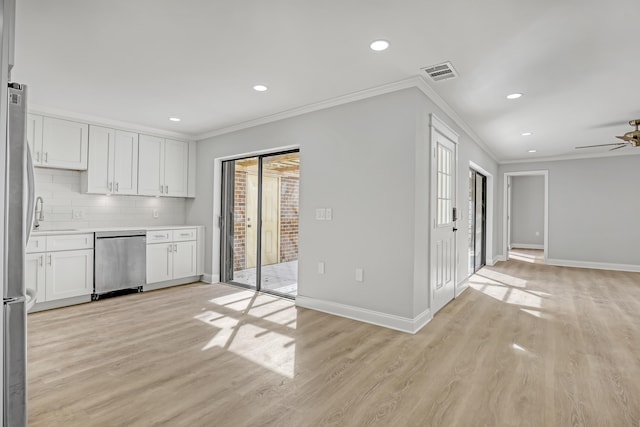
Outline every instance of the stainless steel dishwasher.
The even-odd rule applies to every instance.
[[[109,232],[95,232],[94,252],[94,292],[91,299],[96,300],[102,295],[110,292],[127,289],[137,289],[140,293],[146,281],[146,231],[111,231]]]

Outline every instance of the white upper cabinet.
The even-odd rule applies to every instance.
[[[42,132],[42,158],[40,165],[44,167],[83,170],[87,170],[88,136],[88,125],[71,121],[58,119],[47,117],[43,117]]]
[[[115,135],[113,173],[114,183],[114,190],[116,194],[136,195],[138,190],[138,146],[139,142],[137,133],[116,130]]]
[[[186,197],[188,192],[189,148],[189,143],[167,139],[165,140],[164,173],[165,196]]]
[[[138,188],[137,184],[138,174],[138,134],[134,133],[106,128],[92,125],[89,129],[89,148],[88,171],[84,174],[83,183],[86,192],[91,193],[133,195],[137,194]]]
[[[107,194],[112,192],[113,170],[113,148],[115,136],[115,131],[111,129],[95,126],[90,126],[89,131],[88,171],[83,177],[86,181],[86,187],[85,191],[89,193],[98,193]]]
[[[138,194],[152,196],[164,195],[164,139],[152,136],[140,134],[139,145],[139,163],[138,186]]]
[[[140,135],[139,152],[139,159],[138,194],[142,195],[159,196],[188,197],[189,167],[189,143],[181,141],[160,138],[147,135]]]
[[[42,164],[42,136],[43,116],[32,114],[28,114],[27,117],[27,132],[26,130],[28,144],[31,154],[34,166],[38,166]]]

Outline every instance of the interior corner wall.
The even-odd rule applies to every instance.
[[[544,246],[544,202],[545,180],[544,176],[537,175],[535,176],[513,176],[511,183],[511,245],[540,246]]]
[[[215,187],[221,184],[214,178],[215,160],[287,146],[300,146],[299,296],[354,307],[403,318],[413,318],[413,242],[416,121],[416,107],[422,94],[415,87],[350,103],[198,141],[197,188],[196,198],[186,203],[187,224],[206,224],[205,272],[215,277],[219,272],[218,260],[214,258],[213,236],[217,226],[213,217],[220,200],[213,197]],[[315,221],[315,208],[333,208],[333,221]],[[364,268],[364,283],[355,282],[355,268]],[[325,274],[318,274],[317,264],[320,260],[325,263]]]
[[[640,268],[640,227],[636,226],[640,207],[640,198],[638,190],[640,179],[640,155],[631,155],[624,156],[511,164],[504,164],[499,167],[500,188],[502,188],[505,172],[516,172],[536,170],[549,170],[549,223],[548,260],[562,264],[586,265],[593,263],[626,269]],[[500,253],[504,254],[502,242],[502,227],[498,227],[499,237]],[[503,194],[499,192],[500,206],[503,206]],[[502,209],[497,211],[502,225]]]
[[[430,290],[429,263],[430,213],[429,209],[430,201],[430,114],[434,114],[459,135],[457,150],[456,204],[459,214],[456,237],[457,268],[456,291],[466,288],[466,281],[469,275],[468,266],[469,247],[468,214],[468,191],[470,162],[477,164],[492,176],[487,185],[492,185],[493,195],[497,194],[497,184],[498,164],[492,157],[470,138],[468,134],[460,127],[426,95],[421,94],[418,108],[416,160],[415,218],[416,222],[415,231],[414,302],[414,313],[416,317],[424,310],[429,302]],[[492,247],[487,249],[488,254],[496,255],[497,231],[497,198],[494,196],[492,205],[493,215]],[[426,248],[422,247],[420,242],[425,242]]]

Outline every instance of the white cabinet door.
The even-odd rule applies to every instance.
[[[43,116],[32,114],[27,114],[27,140],[29,148],[31,151],[32,159],[34,166],[41,165],[42,163],[42,136]]]
[[[173,279],[173,270],[172,253],[173,244],[169,243],[167,244],[155,244],[147,245],[146,258],[146,266],[147,284],[165,281]]]
[[[138,194],[153,196],[163,195],[164,191],[164,139],[147,135],[141,134],[139,138],[139,147]]]
[[[36,303],[46,302],[45,281],[45,260],[46,254],[44,253],[25,254],[25,288],[36,290]]]
[[[43,117],[43,166],[47,167],[80,170],[87,170],[88,139],[88,125],[71,121],[52,118],[48,117]]]
[[[52,252],[46,254],[46,300],[50,301],[78,296],[89,295],[93,292],[93,250],[83,250]]]
[[[186,277],[195,276],[197,271],[196,266],[197,261],[196,250],[196,241],[188,241],[186,242],[180,242],[174,243],[173,250],[173,278],[176,279]]]
[[[87,183],[87,193],[100,193],[104,194],[112,192],[113,182],[113,174],[114,150],[113,150],[115,134],[114,130],[107,128],[96,126],[89,126],[89,145],[88,160]]]
[[[165,142],[165,154],[164,173],[165,195],[176,197],[186,197],[188,194],[188,178],[189,156],[189,143],[187,142],[166,139]]]
[[[113,191],[117,194],[134,195],[138,193],[138,133],[115,130],[114,159],[113,165],[114,187]]]

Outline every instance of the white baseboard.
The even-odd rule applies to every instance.
[[[216,275],[206,273],[202,275],[202,277],[201,281],[207,283],[211,284],[218,283],[220,282],[219,278],[220,278],[219,274],[214,274]]]
[[[202,276],[193,276],[184,278],[175,279],[167,281],[148,284],[143,285],[143,291],[145,292],[170,287],[187,284],[198,282],[202,281]]]
[[[493,259],[487,262],[487,264],[491,266],[496,264],[498,262],[502,261],[506,261],[506,256],[504,255],[496,255]]]
[[[331,314],[404,332],[414,334],[427,324],[433,318],[429,309],[428,309],[412,319],[348,305],[298,295],[296,298],[296,306],[315,310]]]
[[[512,243],[511,246],[512,249],[538,249],[542,250],[544,249],[544,245],[538,244],[530,244]]]
[[[455,298],[459,297],[469,286],[468,277],[456,286]]]
[[[558,259],[547,259],[546,264],[548,265],[570,267],[585,268],[607,270],[635,272],[640,272],[640,265],[607,263],[583,261]]]

